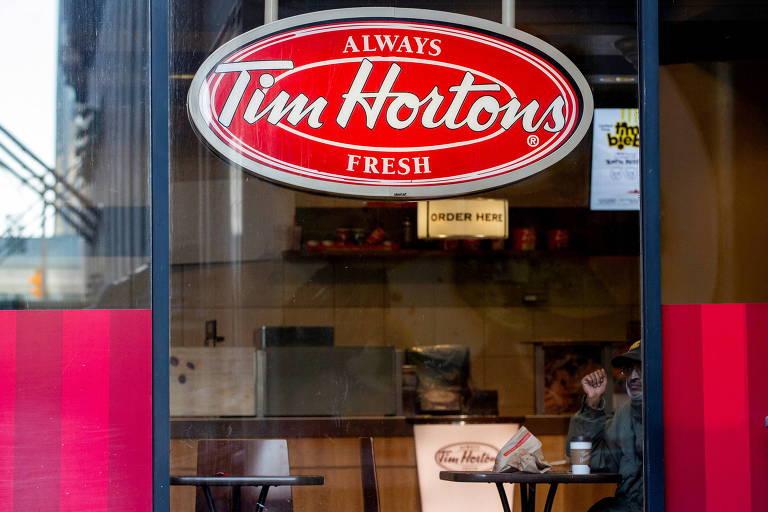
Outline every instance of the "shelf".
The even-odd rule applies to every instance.
[[[465,424],[482,423],[523,423],[524,418],[519,416],[443,415],[439,416],[387,416],[333,417],[271,417],[263,418],[253,417],[225,418],[203,417],[193,418],[177,417],[171,418],[171,439],[238,438],[256,438],[263,437],[300,438],[319,437],[323,438],[356,437],[373,435],[377,437],[413,437],[413,425],[427,423],[454,424],[458,422]]]
[[[358,250],[350,249],[330,249],[326,250],[309,250],[287,251],[283,253],[286,259],[291,260],[314,259],[376,258],[381,259],[445,258],[480,258],[484,259],[505,258],[569,258],[586,257],[590,255],[571,251],[525,251],[503,250],[479,250],[475,251],[459,250],[452,251],[446,250],[434,250],[402,249],[392,250],[362,249]]]

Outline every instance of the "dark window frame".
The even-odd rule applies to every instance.
[[[640,53],[639,95],[642,120],[641,125],[641,209],[642,321],[644,369],[644,463],[645,507],[648,512],[664,511],[664,455],[662,385],[659,165],[659,47],[658,0],[638,0],[638,34]],[[170,508],[169,478],[170,464],[170,441],[168,369],[170,301],[169,200],[169,127],[168,62],[169,3],[165,0],[150,0],[151,29],[150,114],[151,140],[151,207],[153,362],[153,510],[167,512]]]

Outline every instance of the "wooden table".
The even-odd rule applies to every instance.
[[[212,486],[229,486],[233,487],[232,512],[240,512],[240,489],[244,486],[261,487],[257,503],[257,510],[264,510],[268,492],[270,487],[287,486],[311,486],[324,484],[324,477],[315,475],[303,475],[301,476],[181,476],[170,476],[170,485],[185,486],[197,486],[202,487],[208,507],[210,512],[217,512],[210,488]]]
[[[482,483],[492,483],[496,485],[502,504],[503,512],[511,512],[511,508],[502,484],[520,484],[521,506],[522,512],[535,512],[536,484],[550,484],[543,512],[551,512],[558,484],[609,483],[619,483],[620,475],[612,473],[597,473],[582,475],[577,475],[565,472],[549,472],[541,474],[516,472],[510,473],[458,471],[440,471],[440,479],[455,482]]]

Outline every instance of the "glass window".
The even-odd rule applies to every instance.
[[[111,0],[36,0],[28,2],[6,1],[0,3],[0,65],[4,71],[0,91],[0,379],[0,502],[4,510],[106,510],[116,498],[126,510],[151,510],[152,493],[152,347],[150,299],[148,2]]]
[[[768,230],[764,221],[768,213],[763,195],[768,182],[765,170],[768,102],[764,93],[767,80],[761,30],[767,14],[764,2],[661,2],[659,89],[659,118],[661,201],[661,277],[664,320],[664,368],[664,401],[666,509],[727,508],[745,510],[758,508],[768,495],[763,482],[768,471],[763,454],[768,448],[764,433],[766,404],[761,390],[765,380],[761,364],[765,360],[766,312],[768,271],[761,256],[768,245]],[[694,494],[683,492],[679,484],[680,468],[691,468],[688,477],[705,482],[708,469],[719,466],[735,451],[745,454],[741,466],[718,480],[717,486],[728,485],[729,497],[716,495],[706,483]],[[723,367],[741,377],[725,407],[708,390],[719,384]],[[723,430],[717,417],[744,418]],[[726,434],[730,440],[728,453],[718,452],[718,442]],[[708,412],[717,407],[717,416]]]
[[[642,507],[640,423],[640,385],[634,352],[611,364],[640,337],[636,12],[635,2],[516,2],[512,12],[516,27],[560,49],[587,78],[600,119],[570,154],[545,171],[520,182],[470,197],[501,200],[508,220],[507,238],[422,238],[418,202],[355,199],[288,188],[266,181],[217,156],[195,135],[185,106],[192,78],[207,56],[227,41],[262,24],[273,3],[174,0],[171,6],[171,259],[172,303],[170,359],[171,473],[177,475],[246,471],[243,461],[209,463],[214,441],[285,439],[290,474],[324,475],[324,486],[292,488],[294,509],[363,508],[359,437],[374,437],[381,510],[426,512],[436,507],[430,488],[463,485],[438,481],[437,471],[474,468],[461,463],[463,445],[487,463],[522,425],[543,442],[543,459],[567,471],[566,446],[578,435],[593,441],[594,471],[625,474],[617,496],[635,507]],[[328,9],[391,6],[437,10],[502,22],[504,1],[329,2],[282,0],[276,2],[279,19]],[[616,492],[615,482],[562,487],[555,510],[584,509]],[[622,431],[608,441],[628,448],[626,468],[603,443],[602,421],[614,416]],[[172,487],[173,511],[189,510],[203,499],[192,487]],[[474,438],[430,447],[424,436],[447,426],[447,439],[465,432]],[[494,489],[486,488],[494,507],[499,505]],[[494,432],[492,441],[482,439],[485,426]],[[242,455],[255,448],[231,444]]]
[[[23,72],[0,87],[0,176],[5,197],[1,202],[0,275],[0,298],[5,309],[149,308],[149,279],[148,62],[146,13],[140,4],[133,10],[111,2],[52,1],[27,4],[8,2],[3,7],[4,68]],[[28,42],[34,59],[26,53],[9,51],[23,41]],[[35,38],[28,38],[29,27],[35,27]]]

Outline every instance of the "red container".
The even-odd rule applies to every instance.
[[[568,230],[562,229],[552,229],[548,231],[548,248],[550,251],[563,250],[568,248],[569,244],[569,234]]]
[[[536,230],[533,228],[518,228],[513,231],[514,249],[520,251],[531,251],[536,249]]]
[[[350,242],[350,232],[351,232],[350,228],[336,228],[336,234],[335,239],[337,243],[343,246]]]
[[[462,249],[466,251],[479,251],[481,247],[481,239],[464,239],[461,243]]]
[[[452,251],[457,249],[459,245],[459,241],[455,239],[444,239],[446,240],[442,240],[442,249],[448,251]]]
[[[386,238],[386,234],[384,230],[380,227],[376,227],[369,235],[366,240],[366,244],[371,245],[378,245],[382,243]]]

